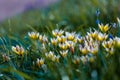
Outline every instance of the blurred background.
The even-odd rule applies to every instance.
[[[21,3],[20,8],[17,8],[18,11],[14,10],[12,12],[5,15],[1,18],[0,27],[0,34],[2,35],[11,34],[13,35],[14,33],[23,35],[28,31],[30,31],[34,29],[38,31],[43,32],[47,30],[51,30],[55,28],[60,28],[70,30],[74,30],[79,31],[82,29],[80,28],[88,29],[88,27],[98,27],[97,24],[97,22],[101,22],[105,24],[108,23],[112,23],[116,22],[116,17],[119,17],[120,11],[120,0],[111,0],[107,1],[103,0],[58,0],[36,0],[33,5],[33,2],[31,2],[35,0],[20,0],[25,4]],[[12,4],[10,1],[6,0],[7,2]],[[95,12],[99,10],[99,14]],[[0,0],[3,1],[5,2],[5,0]],[[17,6],[15,3],[13,4]],[[16,3],[18,4],[17,1]],[[7,6],[6,4],[5,6]],[[2,8],[1,6],[0,8]],[[14,0],[13,1],[14,3]],[[2,12],[1,13],[2,15]],[[15,13],[12,13],[13,12]]]

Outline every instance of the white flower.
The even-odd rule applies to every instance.
[[[108,35],[107,36],[105,32],[104,34],[100,32],[99,31],[97,39],[100,41],[102,41],[107,39]]]
[[[60,51],[61,56],[63,57],[67,56],[68,50],[63,50],[65,51]]]
[[[120,38],[119,37],[115,37],[114,39],[115,41],[115,45],[120,48]]]
[[[44,64],[44,59],[42,57],[41,59],[37,58],[36,64],[39,68],[40,67]]]
[[[33,39],[38,39],[39,35],[39,33],[37,32],[28,32],[28,36]]]
[[[65,32],[65,34],[68,40],[74,40],[75,36],[76,36],[75,32],[69,33],[70,32]]]
[[[48,41],[48,39],[46,35],[41,36],[43,35],[39,35],[39,40],[43,43],[49,42]]]
[[[52,33],[55,37],[60,36],[62,36],[64,32],[65,31],[61,30],[56,29],[52,31]]]
[[[18,45],[14,46],[12,46],[12,51],[19,55],[23,55],[25,51],[24,52],[24,48]]]
[[[53,58],[54,56],[54,52],[50,51],[49,53],[45,53],[46,57],[49,58]]]

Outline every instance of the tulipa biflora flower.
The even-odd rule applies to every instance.
[[[114,38],[115,42],[115,46],[116,46],[120,48],[120,38],[118,37],[116,37]]]
[[[68,49],[68,47],[66,43],[59,43],[59,45],[60,49],[64,50]]]
[[[52,59],[53,62],[59,62],[60,56],[58,55],[56,56],[55,54],[54,57]]]
[[[120,25],[120,19],[117,17],[118,24]]]
[[[52,31],[53,36],[57,37],[58,36],[62,36],[64,32],[65,31],[61,30],[56,29]]]
[[[45,53],[46,57],[52,59],[54,56],[54,52],[50,51],[49,53]]]
[[[58,40],[54,38],[52,39],[51,37],[51,41],[52,45],[56,46],[58,42]]]
[[[76,36],[78,37],[76,37],[77,41],[77,42],[82,43],[83,41],[83,37]]]
[[[74,64],[79,64],[80,62],[80,57],[76,56],[74,56],[76,57],[72,60]]]
[[[75,45],[76,44],[72,41],[67,41],[65,42],[68,47],[71,48],[69,47],[74,47]]]
[[[4,62],[11,60],[10,59],[10,57],[5,54],[3,54],[2,57]]]
[[[97,43],[95,43],[89,46],[88,47],[88,51],[94,55],[96,55],[98,53],[99,47]]]
[[[62,40],[60,36],[57,36],[57,40],[60,44]]]
[[[102,41],[106,40],[108,37],[108,35],[104,33],[104,34],[100,32],[99,31],[97,38],[97,40]]]
[[[114,46],[115,45],[115,41],[112,39],[108,40],[110,41],[103,41],[102,45],[103,45],[104,48],[110,48]]]
[[[65,32],[65,34],[68,40],[74,40],[76,34],[74,33],[76,32],[68,33],[70,32]]]
[[[57,36],[57,39],[59,43],[63,43],[67,40],[66,36],[62,36],[64,35],[60,36]]]
[[[93,33],[90,29],[90,32],[87,32],[88,36],[93,37],[91,38],[96,39],[98,35],[98,31],[96,29]]]
[[[81,52],[81,53],[85,55],[86,54],[89,52],[87,46],[84,46],[84,47],[81,45],[79,45],[79,49]]]
[[[89,50],[89,52],[95,55],[98,53],[98,46],[94,46],[96,47],[91,47]]]
[[[12,51],[19,55],[23,55],[25,51],[23,47],[18,45],[14,46],[12,46]]]
[[[28,32],[28,36],[32,39],[38,39],[39,37],[39,33],[37,32]]]
[[[80,59],[83,64],[86,64],[88,61],[88,57],[84,56],[81,56]]]
[[[68,52],[68,50],[62,50],[64,51],[60,51],[60,53],[62,57],[66,57]]]
[[[111,55],[113,55],[115,51],[114,47],[110,47],[112,48],[105,48],[106,51]]]
[[[109,29],[109,25],[108,24],[104,25],[102,24],[98,24],[99,27],[102,32],[107,32]]]
[[[41,43],[47,43],[48,41],[48,39],[46,35],[41,36],[43,35],[39,35],[39,39]]]
[[[91,56],[89,55],[84,55],[86,56],[81,56],[80,59],[83,64],[86,64],[88,62],[93,63],[95,61],[96,57],[92,55]]]
[[[42,57],[41,59],[37,58],[36,64],[39,68],[40,67],[44,64],[44,59]]]

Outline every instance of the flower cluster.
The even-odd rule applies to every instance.
[[[59,64],[60,60],[61,60],[69,58],[75,64],[79,64],[81,61],[84,65],[85,64],[88,62],[94,62],[100,50],[103,49],[107,55],[111,55],[115,53],[115,47],[116,47],[120,48],[120,38],[118,37],[109,38],[109,36],[108,32],[110,28],[110,27],[107,23],[106,25],[100,24],[98,24],[99,28],[99,30],[94,29],[90,29],[90,31],[86,33],[86,35],[81,36],[83,35],[78,34],[75,32],[69,32],[62,30],[56,29],[51,32],[52,34],[52,36],[50,37],[45,36],[47,35],[42,35],[38,32],[28,32],[28,36],[33,40],[34,39],[39,41],[42,45],[41,47],[43,47],[44,45],[45,52],[43,52],[44,58],[43,55],[41,59],[39,59],[37,58],[36,64],[39,68],[40,67],[44,64],[45,64],[45,59],[50,60],[54,62],[58,62]],[[24,48],[17,45],[12,47],[13,52],[14,52],[19,55],[23,55],[24,53]],[[42,49],[43,51],[43,48]]]

